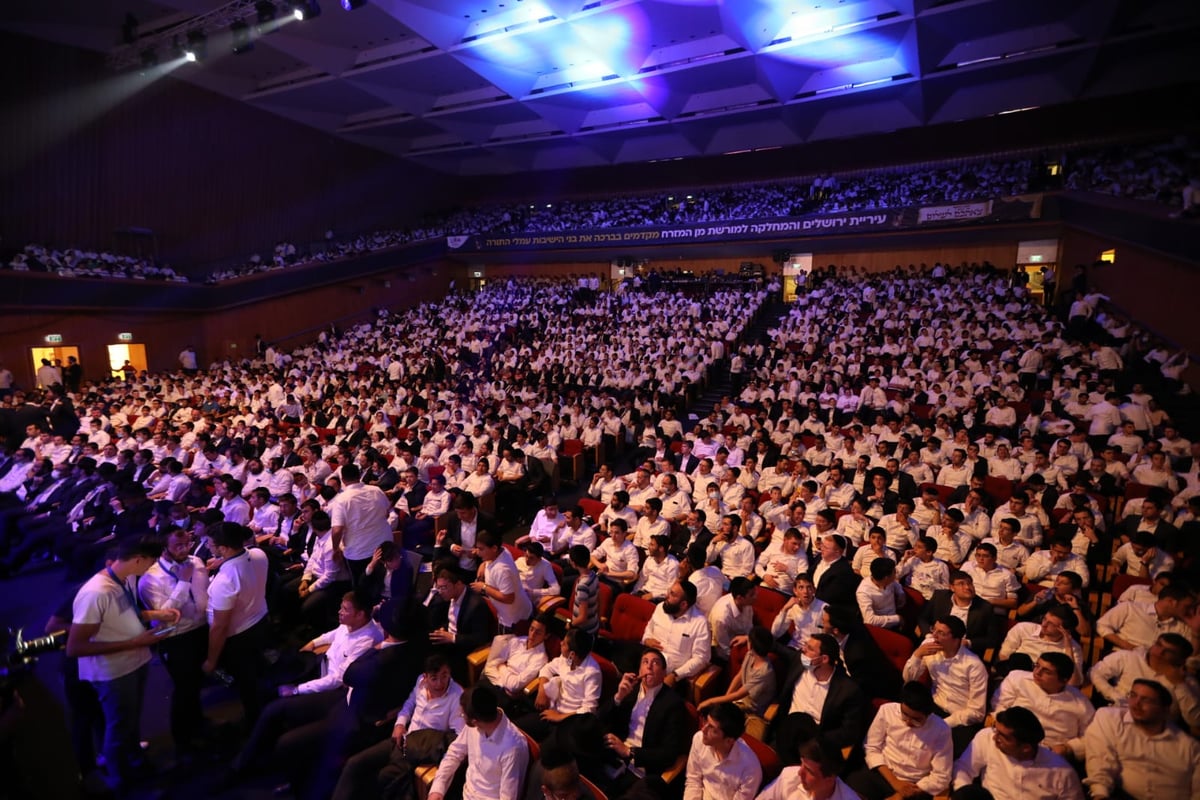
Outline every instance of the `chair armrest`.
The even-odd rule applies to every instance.
[[[719,678],[723,672],[721,667],[710,664],[698,675],[690,681],[691,699],[694,705],[698,705],[704,700],[717,695]]]
[[[538,614],[556,612],[561,608],[565,608],[567,602],[566,599],[560,596],[547,596],[542,598],[538,601],[537,608]]]
[[[324,655],[330,649],[330,645],[328,644],[316,646],[312,651],[317,656]]]
[[[662,773],[661,777],[664,782],[669,785],[678,779],[685,771],[687,760],[687,753],[680,755],[672,766]]]
[[[545,680],[539,677],[530,682],[525,688],[525,693],[530,696],[535,696],[544,681]]]
[[[771,703],[764,713],[764,718],[768,723],[773,721],[778,714],[779,710],[779,703]]]
[[[490,647],[482,647],[470,653],[467,657],[468,674],[472,685],[479,680],[487,661],[490,651]]]

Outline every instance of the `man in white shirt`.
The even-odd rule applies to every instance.
[[[1091,668],[1090,676],[1093,688],[1113,705],[1122,706],[1127,705],[1129,692],[1135,679],[1144,678],[1156,681],[1170,690],[1174,698],[1173,713],[1188,727],[1200,727],[1200,684],[1187,672],[1186,665],[1195,649],[1187,639],[1175,633],[1164,633],[1148,648],[1139,647],[1131,650],[1116,649]]]
[[[310,517],[309,524],[313,540],[312,550],[304,566],[296,592],[299,603],[299,615],[306,622],[318,630],[327,627],[339,598],[351,588],[350,574],[344,562],[337,559],[334,552],[331,531],[332,521],[325,511],[313,511]],[[289,597],[284,611],[295,608],[295,601]]]
[[[637,548],[627,539],[628,529],[624,519],[616,518],[609,523],[609,538],[604,540],[593,552],[591,562],[604,579],[614,584],[620,589],[625,589],[632,585],[637,578],[640,558]]]
[[[508,633],[520,623],[528,619],[532,611],[532,604],[525,590],[511,555],[503,546],[499,534],[492,531],[484,530],[477,534],[476,549],[481,560],[480,579],[471,584],[471,588],[491,602],[497,617],[497,633],[502,634]]]
[[[525,776],[529,760],[528,746],[523,735],[498,707],[493,691],[486,687],[474,687],[462,695],[462,712],[467,727],[449,747],[439,766],[427,800],[443,800],[463,760],[467,762],[466,780],[462,792],[462,800],[519,800],[523,796]]]
[[[732,703],[720,703],[703,711],[701,729],[693,737],[688,758],[683,800],[750,800],[756,796],[762,780],[762,769],[757,757],[747,744],[741,738],[745,728],[745,712]]]
[[[338,627],[309,641],[299,651],[310,654],[319,648],[328,647],[321,660],[319,677],[294,685],[281,685],[278,689],[279,700],[270,703],[256,722],[248,740],[231,764],[234,773],[244,774],[272,751],[279,738],[287,731],[322,719],[339,703],[345,703],[346,690],[341,678],[352,662],[369,651],[384,638],[382,630],[371,618],[372,604],[364,593],[351,591],[345,594],[338,610]]]
[[[664,601],[656,608],[643,634],[642,645],[662,651],[667,660],[668,673],[664,681],[673,687],[677,681],[693,678],[708,666],[711,660],[711,628],[706,618],[695,605],[697,594],[696,586],[689,582],[677,582],[671,586]]]
[[[245,548],[248,530],[243,526],[225,522],[206,529],[210,540],[210,548],[220,563],[219,573],[210,580],[208,609],[209,635],[207,656],[202,668],[205,673],[213,673],[219,665],[231,677],[241,699],[246,720],[251,724],[256,721],[262,709],[263,698],[260,693],[263,665],[262,653],[267,625],[267,605],[265,597],[269,566],[267,556],[262,550]]]
[[[191,536],[187,531],[176,529],[168,533],[165,551],[138,582],[138,593],[145,608],[152,609],[179,609],[180,617],[173,632],[160,642],[159,655],[171,678],[173,687],[170,703],[170,729],[178,752],[188,752],[205,724],[200,698],[203,683],[201,670],[208,638],[207,617],[209,575],[203,561],[190,554]]]
[[[1058,652],[1068,657],[1074,665],[1070,683],[1076,687],[1082,684],[1083,653],[1080,645],[1073,637],[1073,633],[1078,624],[1078,618],[1068,606],[1062,605],[1048,608],[1043,615],[1041,623],[1031,622],[1019,622],[1012,626],[1005,636],[999,652],[1000,673],[1014,669],[1032,670],[1035,659],[1048,652]]]
[[[678,580],[679,568],[678,560],[669,553],[670,540],[667,535],[659,534],[651,537],[646,558],[643,563],[639,578],[633,589],[634,593],[653,602],[658,602],[665,598],[670,586]]]
[[[1076,667],[1070,657],[1060,652],[1050,651],[1038,657],[1032,671],[1016,670],[1009,673],[997,689],[992,702],[994,714],[1014,706],[1021,706],[1034,712],[1042,723],[1045,732],[1044,745],[1060,756],[1083,758],[1083,736],[1095,712],[1090,700],[1069,683],[1075,673]]]
[[[1015,609],[1018,604],[1021,586],[1013,571],[997,563],[997,551],[994,545],[984,542],[976,546],[974,562],[963,563],[963,571],[972,576],[978,595],[993,605],[997,613],[1004,614],[1010,609]]]
[[[737,516],[727,515],[721,518],[717,532],[708,548],[708,562],[715,563],[719,558],[721,572],[730,580],[736,577],[750,577],[754,575],[755,561],[754,545],[747,539],[738,535],[741,521]]]
[[[383,541],[394,539],[388,517],[390,506],[387,495],[376,486],[362,484],[359,466],[350,462],[341,467],[343,489],[331,503],[330,513],[332,524],[332,548],[336,559],[344,560],[355,585],[360,580],[375,551]]]
[[[758,795],[756,800],[860,800],[860,796],[837,776],[844,770],[844,762],[840,752],[818,739],[813,739],[803,743],[798,749],[799,765],[785,767],[777,778]]]
[[[535,608],[544,598],[560,596],[561,590],[558,578],[550,561],[546,560],[543,546],[537,542],[527,542],[520,547],[525,554],[516,560],[515,564],[521,583]]]
[[[697,594],[696,606],[705,617],[725,591],[727,582],[722,572],[715,566],[707,563],[707,551],[705,545],[700,542],[695,542],[688,546],[686,557],[691,570],[687,577],[687,582],[695,586]]]
[[[1084,796],[1078,775],[1066,760],[1041,745],[1044,729],[1033,712],[1019,705],[996,714],[994,729],[981,729],[955,764],[953,787],[956,791],[978,779],[994,800],[1083,800]]]
[[[561,655],[553,659],[539,670],[538,676],[540,680],[534,704],[536,711],[515,721],[516,725],[538,741],[544,741],[552,735],[563,737],[568,736],[567,729],[582,722],[599,708],[602,680],[599,664],[592,655],[593,636],[577,628],[570,628],[562,640]]]
[[[860,769],[848,777],[847,783],[866,800],[883,800],[893,796],[905,797],[919,794],[934,797],[947,793],[953,770],[953,747],[950,727],[936,714],[933,698],[928,687],[915,680],[903,685],[898,702],[885,704],[879,709],[868,731],[864,744],[866,769]]]
[[[757,599],[757,588],[748,578],[738,577],[731,580],[729,593],[718,600],[708,615],[712,634],[713,659],[722,663],[729,662],[731,647],[735,644],[746,639],[754,623],[753,607]]]
[[[79,659],[79,677],[94,687],[106,721],[103,750],[107,765],[109,786],[118,794],[124,790],[140,757],[139,729],[145,680],[151,658],[150,647],[160,639],[155,630],[146,630],[145,623],[151,621],[161,622],[165,628],[175,624],[181,616],[178,608],[139,612],[135,594],[129,579],[143,575],[162,554],[162,545],[157,539],[148,536],[129,538],[120,544],[116,560],[91,578],[81,587],[73,602],[73,619],[66,646],[66,656]]]
[[[549,661],[545,646],[547,630],[546,620],[535,618],[530,623],[527,636],[501,636],[493,639],[480,683],[486,682],[495,688],[501,707],[507,707],[512,700],[523,698],[526,687],[537,677],[538,673]]]
[[[966,629],[962,619],[947,614],[934,624],[929,638],[916,649],[904,667],[903,676],[906,681],[918,680],[927,675],[932,685],[934,698],[942,717],[952,729],[956,752],[961,752],[982,725],[986,712],[988,671],[980,659],[963,644]]]
[[[1128,699],[1128,707],[1100,708],[1084,736],[1087,768],[1086,784],[1091,797],[1099,799],[1121,796],[1136,798],[1200,798],[1200,743],[1170,723],[1171,693],[1159,683],[1145,679],[1134,680]]]
[[[856,590],[856,599],[864,623],[894,630],[898,630],[904,623],[898,609],[904,606],[907,596],[896,579],[896,565],[892,559],[882,557],[873,559],[870,565],[870,577],[860,583]]]
[[[1164,632],[1177,633],[1190,640],[1193,636],[1188,620],[1195,613],[1196,596],[1188,587],[1177,585],[1163,587],[1156,600],[1119,602],[1097,621],[1096,632],[1112,645],[1119,648],[1149,647]]]

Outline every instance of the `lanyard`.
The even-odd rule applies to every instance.
[[[145,626],[145,622],[141,620],[140,613],[142,609],[141,605],[135,593],[129,586],[127,582],[121,580],[116,576],[111,567],[107,567],[106,572],[109,578],[121,588],[134,611],[139,616],[139,620]]]
[[[166,562],[159,558],[159,565],[167,575],[171,577],[176,586],[182,579],[175,573],[175,569],[182,565]],[[190,602],[194,604],[194,592],[189,581],[188,593]]]

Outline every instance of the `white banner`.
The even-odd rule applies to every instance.
[[[467,235],[453,235],[447,237],[447,244],[450,249],[459,249],[467,242],[470,237]]]
[[[930,222],[951,221],[973,219],[987,216],[991,213],[992,201],[983,202],[965,203],[952,205],[928,207],[921,208],[918,213],[918,225]]]

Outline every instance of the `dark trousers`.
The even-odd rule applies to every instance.
[[[92,682],[98,696],[105,722],[103,752],[106,761],[107,781],[111,789],[119,796],[126,790],[134,768],[141,758],[140,741],[140,721],[148,672],[148,665],[144,665],[135,671],[113,680]]]
[[[195,737],[201,733],[204,721],[200,698],[203,681],[201,666],[207,656],[208,636],[208,626],[202,626],[183,634],[166,639],[159,646],[160,657],[172,680],[173,688],[170,704],[170,727],[177,749],[187,749]]]
[[[388,764],[392,752],[395,748],[393,740],[388,738],[361,751],[349,758],[344,766],[332,795],[332,800],[353,800],[364,797],[374,797],[377,792],[379,774]]]
[[[227,638],[220,659],[220,665],[229,675],[243,705],[245,722],[250,728],[254,725],[262,711],[265,695],[263,684],[265,671],[264,659],[262,655],[268,626],[265,617],[245,631]]]
[[[345,703],[345,688],[340,688],[323,692],[282,697],[268,704],[256,722],[249,738],[232,764],[238,772],[248,771],[273,750],[283,735],[287,732],[324,719],[336,703]]]
[[[64,656],[62,665],[64,697],[70,710],[71,720],[71,738],[76,757],[81,769],[85,774],[96,767],[97,743],[103,741],[105,727],[103,714],[95,687],[90,683],[79,678],[78,659]]]
[[[863,768],[852,773],[846,778],[846,783],[865,800],[884,800],[896,794],[890,783],[876,770]],[[929,800],[930,795],[926,793],[919,793],[911,796],[910,800]]]

